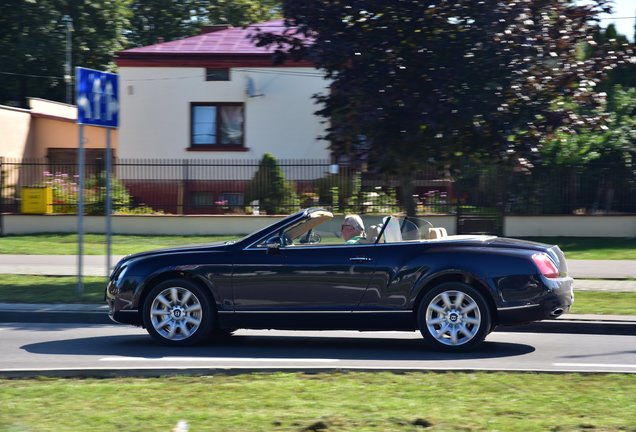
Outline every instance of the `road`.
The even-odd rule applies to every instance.
[[[203,373],[232,369],[237,371],[254,370],[304,370],[308,371],[345,369],[404,370],[472,370],[605,372],[636,373],[636,332],[632,327],[622,334],[576,334],[526,331],[522,328],[492,333],[478,350],[465,354],[444,354],[428,350],[417,332],[375,332],[363,333],[347,331],[321,332],[257,331],[239,330],[235,336],[214,345],[176,349],[156,345],[142,329],[116,325],[0,323],[0,376],[28,376],[39,375],[72,376],[153,375],[184,372]],[[594,327],[594,332],[604,332]]]

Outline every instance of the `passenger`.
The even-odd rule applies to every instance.
[[[366,240],[366,236],[364,224],[362,220],[359,215],[355,214],[351,214],[345,216],[341,229],[342,236],[345,241],[345,244],[355,244],[360,242]]]

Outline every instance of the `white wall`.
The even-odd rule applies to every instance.
[[[240,235],[249,233],[280,220],[283,216],[216,215],[212,216],[125,216],[113,216],[113,232],[119,234],[163,234]],[[509,216],[504,219],[505,237],[549,237],[562,236],[585,237],[617,237],[636,238],[636,215],[630,216]],[[4,234],[21,234],[45,232],[76,232],[77,220],[75,216],[67,215],[4,215]],[[454,216],[422,216],[435,226],[446,228],[449,235],[455,234],[456,221]],[[88,215],[85,219],[85,231],[93,233],[103,233],[105,225],[103,217]],[[369,215],[364,215],[366,221]]]
[[[265,152],[272,152],[277,159],[325,159],[329,157],[326,141],[318,140],[325,127],[313,113],[319,108],[311,97],[316,93],[324,92],[328,83],[312,68],[269,68],[231,69],[231,81],[205,81],[205,68],[123,67],[119,69],[120,83],[120,158],[209,159],[260,159]],[[218,152],[186,151],[190,144],[190,102],[245,102],[245,146],[250,150],[246,152]],[[250,97],[246,94],[247,76],[253,78],[255,91],[264,96]]]
[[[0,105],[0,157],[14,158],[17,159],[23,157],[29,143],[29,135],[30,129],[31,115],[29,110]]]
[[[532,236],[547,237],[557,236],[588,237],[627,237],[632,238],[636,237],[636,216],[582,216],[508,216],[504,218],[504,233],[510,237],[528,237]]]

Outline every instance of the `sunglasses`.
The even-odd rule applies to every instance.
[[[344,230],[346,227],[354,229],[352,228],[355,228],[351,225],[350,225],[345,224],[341,226],[341,230]]]

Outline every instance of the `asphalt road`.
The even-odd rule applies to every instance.
[[[418,332],[372,332],[364,333],[349,331],[309,332],[271,331],[238,331],[236,335],[220,343],[205,346],[175,349],[156,345],[143,330],[126,326],[21,323],[17,324],[0,324],[0,376],[106,376],[135,375],[150,376],[178,373],[241,372],[251,370],[283,370],[306,371],[337,370],[469,370],[605,372],[636,373],[636,327],[622,335],[608,334],[570,334],[566,333],[509,331],[492,333],[477,350],[464,354],[444,354],[427,349]]]

